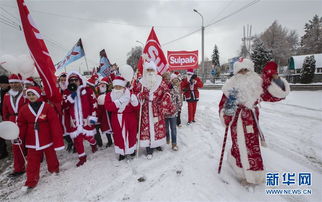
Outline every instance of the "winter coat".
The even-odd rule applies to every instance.
[[[171,101],[174,106],[175,104],[175,109],[176,109],[174,113],[173,114],[169,114],[164,117],[166,118],[173,118],[178,116],[178,112],[181,111],[182,103],[182,97],[180,87],[175,86],[171,85],[170,88]]]
[[[195,78],[196,82],[197,83],[192,83],[191,85],[190,81],[187,80],[187,78],[183,79],[181,83],[181,89],[185,98],[186,101],[189,102],[195,102],[199,100],[199,91],[198,89],[203,87],[203,84],[200,78],[198,77]]]
[[[60,126],[60,121],[53,107],[46,103],[42,102],[37,113],[37,115],[29,103],[25,105],[20,110],[17,122],[20,130],[19,136],[21,140],[25,143],[25,148],[31,148],[37,150],[43,150],[53,145],[56,150],[60,150],[64,148],[63,136],[63,132]]]
[[[22,91],[16,99],[16,106],[13,102],[13,95],[12,97],[9,93],[5,94],[4,98],[3,99],[3,104],[2,108],[3,118],[2,116],[3,121],[11,121],[16,123],[17,117],[18,117],[18,113],[22,107],[26,102],[25,97],[24,99],[23,94]]]
[[[71,91],[67,90],[64,92],[64,96],[63,109],[67,110],[65,118],[70,121],[70,125],[67,129],[67,133],[73,138],[77,137],[80,133],[88,136],[94,136],[96,133],[95,124],[90,123],[92,119],[92,121],[97,122],[97,111],[98,105],[96,100],[96,96],[91,88],[87,87],[80,86],[76,91],[77,95],[74,99],[71,96]]]

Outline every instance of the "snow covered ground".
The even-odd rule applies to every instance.
[[[178,129],[178,141],[179,151],[175,152],[167,144],[162,152],[155,152],[152,160],[147,160],[142,150],[139,159],[119,162],[112,148],[102,149],[95,154],[91,153],[87,144],[88,162],[83,166],[76,169],[77,158],[76,154],[70,154],[64,151],[58,153],[61,164],[61,171],[58,176],[50,175],[46,170],[46,164],[42,163],[41,178],[37,188],[30,193],[24,195],[20,189],[24,182],[25,176],[21,177],[16,183],[6,177],[12,168],[7,169],[0,177],[0,200],[21,201],[273,201],[322,201],[321,189],[322,185],[322,91],[307,92],[303,91],[293,91],[286,100],[278,103],[261,103],[260,125],[265,135],[268,147],[262,149],[264,157],[264,163],[267,172],[312,172],[312,185],[306,188],[312,189],[312,195],[267,195],[264,190],[269,188],[265,184],[257,186],[254,192],[249,192],[243,187],[238,182],[232,175],[232,171],[225,160],[223,164],[222,172],[219,176],[217,172],[224,132],[224,128],[218,118],[218,106],[221,96],[220,90],[201,90],[201,99],[198,105],[196,123]],[[186,104],[183,108],[182,119],[185,124],[187,116]],[[284,185],[277,188],[297,189],[297,186],[288,186]],[[138,182],[139,177],[144,177],[146,181]],[[229,143],[226,147],[226,152],[230,147]]]

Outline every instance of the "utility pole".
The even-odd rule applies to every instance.
[[[202,64],[201,62],[202,68],[202,73],[203,71],[202,78],[203,82],[205,79],[205,74],[204,59],[204,29],[205,31],[204,23],[204,19],[202,14],[200,13],[195,9],[192,10],[201,16],[200,17],[202,18],[201,35],[202,34],[201,44],[202,50]]]

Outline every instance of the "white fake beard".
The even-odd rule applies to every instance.
[[[229,90],[233,89],[234,88],[238,90],[237,100],[237,104],[240,104],[245,106],[250,109],[253,108],[254,104],[260,97],[263,92],[262,85],[262,80],[260,76],[257,73],[253,72],[249,72],[245,74],[237,74],[227,81],[222,88],[225,95],[229,97]]]
[[[116,100],[120,98],[124,93],[124,90],[123,89],[119,90],[113,89],[111,93],[114,99]]]
[[[150,90],[151,89],[155,86],[156,82],[156,74],[152,72],[150,72],[145,76],[146,82],[147,87],[146,85],[146,87]]]
[[[190,80],[192,76],[193,75],[187,75],[187,80],[190,81]]]
[[[67,88],[67,84],[68,83],[64,82],[65,83],[59,82],[59,86],[62,90],[66,90]]]

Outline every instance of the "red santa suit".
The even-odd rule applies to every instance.
[[[132,154],[135,152],[136,146],[137,123],[136,114],[139,108],[138,101],[135,95],[130,93],[129,89],[125,88],[124,91],[125,92],[117,93],[114,90],[106,95],[105,102],[105,108],[112,113],[111,116],[111,121],[113,130],[113,134],[115,147],[115,151],[117,154],[124,155]],[[125,87],[126,83],[122,77],[116,76],[113,82],[113,86],[118,85]]]
[[[100,128],[103,134],[110,134],[114,133],[112,131],[111,121],[108,112],[104,106],[106,94],[108,89],[107,90],[109,83],[110,85],[110,80],[108,77],[104,77],[99,83],[101,84],[105,84],[106,86],[105,92],[98,96],[97,100],[98,102],[98,121],[100,124]]]
[[[166,134],[165,119],[165,115],[174,113],[175,107],[171,102],[171,96],[169,92],[169,89],[166,83],[162,81],[162,77],[156,74],[152,80],[154,81],[151,85],[147,78],[147,69],[150,68],[154,69],[156,72],[156,65],[152,61],[144,64],[144,71],[143,76],[139,83],[134,87],[137,89],[132,89],[136,92],[140,92],[138,95],[139,100],[143,100],[143,104],[141,104],[142,110],[141,122],[140,131],[140,147],[146,147],[155,148],[166,144]]]
[[[193,82],[190,82],[190,77],[194,74],[193,71],[194,70],[188,70],[187,75],[188,73],[189,78],[188,79],[186,78],[182,80],[181,85],[181,89],[183,92],[188,105],[188,123],[195,122],[195,116],[197,105],[198,100],[199,102],[199,91],[198,89],[203,87],[203,84],[200,78],[199,77],[195,77]]]
[[[264,182],[265,176],[264,178],[265,173],[263,161],[260,148],[260,136],[262,136],[260,128],[258,124],[259,110],[257,104],[261,101],[261,97],[271,98],[265,101],[278,101],[273,98],[278,95],[272,93],[271,95],[267,90],[262,88],[263,80],[257,73],[254,72],[254,66],[253,62],[247,59],[242,59],[234,64],[234,76],[227,81],[222,88],[223,94],[222,98],[219,104],[219,112],[222,123],[227,127],[230,126],[232,145],[230,152],[228,152],[228,162],[233,169],[237,177],[241,180],[245,180],[249,183],[254,184],[259,184]],[[238,91],[237,98],[237,109],[234,116],[229,116],[224,114],[224,107],[230,93],[233,88]],[[286,88],[285,95],[282,99],[289,93],[289,84],[284,80]],[[242,69],[250,70],[245,75],[238,73]]]
[[[81,161],[86,162],[86,155],[84,149],[83,143],[83,139],[87,140],[91,144],[93,153],[96,151],[96,140],[92,137],[96,134],[95,124],[97,121],[97,116],[96,118],[98,104],[97,106],[96,96],[92,89],[86,86],[86,80],[77,72],[72,71],[68,74],[67,79],[76,78],[80,80],[80,85],[75,92],[75,96],[73,99],[71,90],[65,90],[64,95],[63,109],[67,110],[68,114],[66,115],[66,119],[70,121],[70,126],[67,131],[74,140],[74,145]]]
[[[3,104],[2,109],[3,113],[3,117],[2,117],[4,121],[11,121],[15,123],[16,123],[18,117],[18,113],[22,107],[26,102],[25,98],[23,96],[23,92],[21,91],[20,93],[16,94],[18,92],[11,90],[4,96],[3,100]],[[13,159],[14,163],[14,173],[20,173],[25,171],[25,165],[24,158],[20,150],[19,145],[18,143],[12,142]],[[23,82],[19,76],[14,74],[12,74],[9,78],[9,83],[14,82],[18,82],[22,83]],[[20,146],[23,152],[25,153],[25,149],[24,144],[23,142]],[[16,100],[15,102],[13,101]]]
[[[47,163],[48,171],[52,173],[54,172],[59,173],[59,164],[55,150],[60,150],[64,148],[63,136],[63,132],[61,128],[56,126],[60,124],[57,114],[52,106],[38,99],[36,104],[38,104],[38,109],[37,113],[33,107],[32,108],[32,103],[27,104],[22,107],[19,113],[18,120],[18,125],[20,130],[19,137],[25,144],[26,148],[28,148],[27,159],[27,167],[26,171],[27,175],[27,179],[25,185],[29,187],[35,187],[39,180],[39,172],[42,155],[45,154]],[[27,89],[26,93],[31,92],[35,94],[39,98],[41,94],[41,90],[37,87],[32,87]]]

